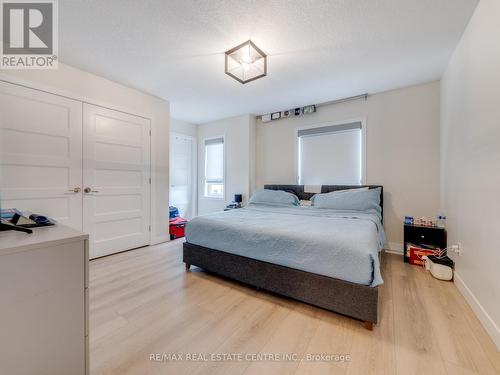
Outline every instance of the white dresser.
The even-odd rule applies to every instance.
[[[51,227],[37,228],[30,234],[10,231],[0,232],[0,374],[19,375],[88,375],[88,235],[61,225]]]

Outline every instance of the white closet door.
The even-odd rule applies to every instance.
[[[45,215],[78,230],[82,230],[82,193],[78,190],[82,185],[82,103],[77,101],[12,84],[0,82],[0,196],[2,208],[15,208]]]
[[[193,175],[193,144],[194,142],[192,137],[175,134],[171,134],[170,141],[170,205],[177,207],[179,210],[180,216],[187,219],[191,219],[194,214],[192,173]]]
[[[150,121],[144,118],[84,103],[83,153],[84,157],[83,168],[83,203],[84,231],[90,234],[90,257],[94,258],[150,244]]]

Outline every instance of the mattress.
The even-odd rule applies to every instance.
[[[199,216],[190,221],[186,228],[186,241],[193,244],[250,258],[364,285],[375,287],[383,283],[380,272],[379,253],[386,239],[380,216],[377,212],[341,211],[308,207],[283,206],[267,204],[249,204],[245,208]]]

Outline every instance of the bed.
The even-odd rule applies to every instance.
[[[186,241],[183,246],[183,260],[188,270],[193,265],[223,276],[361,320],[367,329],[372,329],[378,320],[378,287],[383,281],[380,272],[379,253],[385,240],[382,224],[383,190],[381,186],[368,185],[369,189],[380,188],[380,213],[324,209],[309,207],[284,207],[279,205],[251,203],[244,208],[201,216],[191,220],[186,229]],[[309,200],[314,194],[304,192],[304,185],[266,185],[264,189],[285,191],[295,194],[300,200]],[[361,186],[322,185],[321,193],[358,188]]]

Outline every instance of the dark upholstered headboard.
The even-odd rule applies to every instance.
[[[304,185],[264,185],[264,189],[275,190],[281,190],[289,192],[295,194],[301,200],[309,200],[315,193],[308,193],[304,191]],[[379,185],[321,185],[321,193],[326,193],[334,191],[352,189],[364,187],[368,187],[370,189],[381,188],[380,199],[380,204],[382,212],[382,218],[383,216],[383,186]]]

